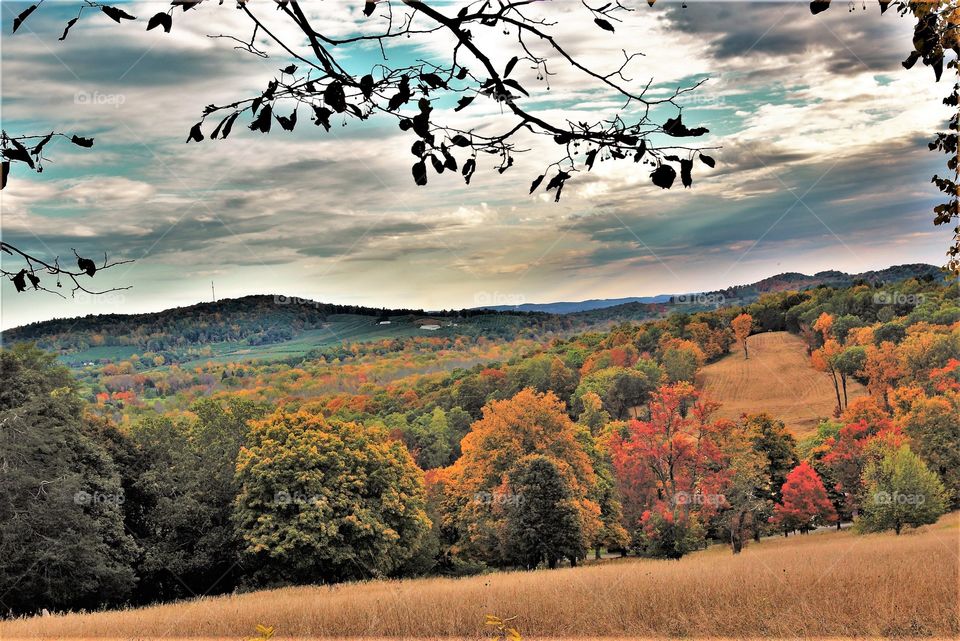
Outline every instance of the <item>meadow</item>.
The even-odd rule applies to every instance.
[[[803,340],[795,335],[782,331],[755,334],[748,339],[749,358],[744,360],[742,352],[737,350],[702,369],[697,378],[698,386],[712,399],[722,404],[717,416],[736,420],[741,414],[754,412],[759,407],[780,419],[798,439],[807,436],[815,430],[820,420],[829,418],[837,404],[833,387],[828,376],[812,368]],[[866,394],[865,386],[852,379],[847,381],[847,395],[851,401]]]
[[[960,540],[960,513],[952,512],[933,524],[896,536],[891,533],[859,535],[849,531],[822,530],[805,535],[765,538],[733,556],[726,546],[716,545],[678,560],[611,559],[576,568],[522,572],[503,572],[458,579],[440,578],[374,581],[327,586],[306,586],[190,600],[158,606],[99,613],[58,615],[0,622],[0,639],[101,639],[250,638],[257,624],[274,626],[276,638],[490,638],[484,627],[485,614],[509,617],[525,638],[728,638],[917,637],[956,638],[960,631],[958,611],[958,544]]]

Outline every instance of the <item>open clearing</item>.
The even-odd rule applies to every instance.
[[[832,381],[828,374],[813,370],[802,339],[787,332],[768,332],[751,336],[748,340],[749,359],[744,359],[742,350],[737,345],[731,348],[731,354],[703,368],[698,378],[698,384],[708,397],[723,404],[717,416],[735,419],[742,414],[763,411],[783,421],[796,436],[803,437],[815,430],[820,419],[832,416],[837,403]],[[849,401],[866,394],[865,387],[853,380],[847,380],[847,392]]]
[[[490,638],[482,623],[487,613],[516,618],[514,624],[526,638],[671,637],[722,638],[927,637],[956,638],[960,635],[958,608],[958,544],[960,540],[960,513],[951,513],[936,524],[896,536],[891,533],[868,535],[831,531],[751,542],[741,555],[733,556],[726,546],[715,546],[677,561],[628,559],[550,571],[496,573],[460,579],[438,578],[366,582],[327,587],[300,587],[210,598],[124,611],[0,621],[0,639],[97,639],[250,638],[257,623],[276,627],[276,639],[317,637],[338,638]]]

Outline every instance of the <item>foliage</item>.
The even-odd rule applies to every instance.
[[[835,510],[828,497],[822,481],[813,468],[805,461],[799,464],[788,476],[781,490],[782,501],[775,506],[771,522],[783,528],[784,532],[795,529],[799,529],[805,532],[818,526],[836,522],[838,517]]]
[[[877,531],[892,529],[899,535],[904,526],[918,527],[922,525],[934,523],[947,509],[948,495],[936,474],[928,469],[906,444],[897,449],[889,451],[879,462],[870,462],[864,474],[868,497],[862,516],[856,523],[864,531]]]

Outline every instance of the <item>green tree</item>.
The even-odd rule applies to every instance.
[[[234,516],[243,542],[243,558],[247,561],[257,583],[268,584],[328,582],[390,575],[409,559],[431,524],[426,514],[423,476],[403,444],[389,439],[384,429],[326,419],[305,409],[287,411],[280,409],[265,419],[254,423],[249,444],[241,449],[236,470],[241,485]]]
[[[123,600],[136,583],[132,565],[138,552],[134,540],[124,531],[123,510],[124,497],[120,477],[105,447],[95,439],[95,431],[86,429],[76,383],[65,368],[56,364],[55,357],[31,346],[21,345],[0,351],[0,497],[0,593],[7,612],[21,614],[43,609],[91,608]]]
[[[862,531],[879,531],[892,529],[899,535],[904,526],[916,527],[934,523],[946,511],[947,494],[937,475],[926,467],[920,458],[910,450],[909,446],[904,445],[896,450],[888,452],[879,463],[871,462],[864,471],[864,481],[867,487],[867,496],[861,517],[856,524]]]
[[[954,506],[960,505],[960,406],[958,406],[958,396],[948,397],[941,396],[918,399],[911,406],[909,411],[902,419],[902,427],[911,440],[912,447],[920,457],[933,471],[937,473],[950,493]]]
[[[510,473],[507,515],[507,541],[508,557],[515,563],[530,570],[542,563],[553,569],[562,558],[569,558],[572,565],[585,556],[587,544],[574,494],[552,458],[542,455],[531,455],[520,459]]]
[[[441,407],[435,407],[433,411],[421,415],[408,426],[404,433],[404,437],[414,455],[417,464],[424,470],[431,469],[447,465],[452,462],[451,457],[451,437],[446,413]]]
[[[143,513],[134,530],[146,549],[139,570],[141,576],[140,597],[145,600],[178,598],[203,593],[230,591],[240,582],[239,554],[240,540],[232,521],[233,503],[240,488],[234,473],[238,454],[248,437],[250,421],[261,418],[267,413],[267,406],[244,399],[230,398],[225,401],[204,399],[191,406],[192,418],[148,417],[134,427],[132,437],[138,448],[137,478],[135,485]]]

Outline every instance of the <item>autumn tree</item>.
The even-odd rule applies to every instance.
[[[723,453],[720,444],[728,424],[711,420],[718,406],[703,399],[688,382],[660,387],[649,401],[649,421],[632,420],[623,430],[614,431],[610,438],[611,459],[625,500],[640,503],[628,512],[640,513],[639,530],[635,530],[639,545],[649,554],[677,558],[697,547],[703,536],[703,521],[719,502],[723,481],[722,467]]]
[[[589,541],[601,528],[600,507],[588,496],[597,480],[589,457],[578,437],[579,427],[571,421],[561,401],[551,391],[541,395],[528,387],[509,399],[489,402],[483,409],[483,417],[472,425],[470,433],[462,440],[462,455],[450,469],[449,495],[445,507],[445,527],[454,532],[458,551],[496,565],[510,562],[504,555],[504,530],[510,499],[508,489],[511,472],[525,456],[540,455],[551,459],[570,490],[573,503],[577,506],[583,530]]]
[[[237,463],[237,477],[241,485],[235,508],[235,519],[243,544],[242,556],[252,569],[254,580],[262,584],[324,582],[387,576],[403,565],[431,524],[425,512],[424,477],[401,442],[389,440],[384,429],[326,419],[305,408],[287,411],[281,408],[265,419],[253,423],[249,443],[240,450]]]
[[[886,409],[890,409],[888,393],[895,383],[903,374],[900,366],[895,344],[889,341],[883,341],[878,346],[868,345],[865,349],[865,359],[861,373],[867,380],[867,388],[870,394],[880,402]]]
[[[766,523],[772,515],[773,505],[782,501],[781,490],[789,473],[799,463],[796,450],[796,441],[782,421],[773,418],[765,413],[743,417],[743,428],[749,439],[749,447],[762,456],[763,480],[757,487],[758,493],[762,493],[754,505],[755,509],[753,515],[755,540],[759,540],[761,532],[761,524]]]
[[[857,524],[863,531],[879,531],[893,529],[898,536],[904,526],[917,527],[935,522],[947,510],[948,494],[936,474],[928,469],[920,459],[906,444],[897,449],[891,450],[878,462],[871,462],[865,470],[864,477],[868,499],[865,503],[863,513]]]
[[[781,490],[782,502],[776,505],[771,522],[783,528],[784,534],[791,530],[800,529],[803,533],[822,525],[835,522],[838,518],[835,510],[828,497],[822,481],[813,468],[804,460],[789,475]]]
[[[945,396],[923,397],[914,401],[906,414],[899,418],[899,423],[910,439],[911,447],[927,466],[938,475],[948,490],[954,506],[960,504],[960,395],[952,393]]]
[[[751,332],[753,325],[753,316],[742,312],[731,321],[731,326],[734,332],[736,339],[742,346],[746,360],[748,357],[747,340]]]

